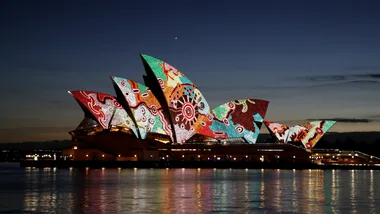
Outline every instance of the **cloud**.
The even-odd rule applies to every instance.
[[[370,74],[365,74],[351,75],[352,77],[363,78],[378,79],[380,79],[380,74],[374,73],[368,73]]]
[[[351,80],[353,81],[339,82],[334,84],[379,84],[380,82],[375,80]],[[321,85],[316,85],[319,86],[332,85],[332,83],[328,83]]]
[[[380,74],[368,74],[369,76],[376,79],[380,79]]]
[[[347,70],[356,71],[380,71],[380,66],[352,66],[348,68],[347,69]]]
[[[322,83],[305,86],[297,87],[300,88],[317,88],[324,87],[322,88],[329,87],[333,87],[350,86],[354,85],[361,86],[380,86],[380,82],[376,80],[350,80],[352,81],[347,81],[325,82]]]
[[[327,81],[334,82],[353,81],[368,80],[377,81],[380,77],[380,66],[352,66],[343,70],[344,71],[349,71],[349,74],[320,75],[306,76],[295,78],[299,80],[304,80],[312,82],[323,82]]]
[[[314,76],[302,77],[301,79],[305,80],[314,81],[338,81],[347,80],[347,76],[341,75],[328,75],[324,76]]]
[[[362,80],[362,78],[375,81],[375,80],[372,79],[380,79],[380,73],[369,73],[365,74],[356,74],[350,75],[352,74],[346,75],[331,75],[317,76],[313,76],[299,77],[298,79],[306,80],[315,82],[332,81],[351,81]]]
[[[323,119],[307,119],[308,121],[325,120],[330,120],[337,121],[339,123],[367,123],[374,122],[374,120],[363,118],[358,119],[356,118],[333,118],[325,119],[321,118]]]
[[[369,116],[367,117],[369,118],[380,119],[380,115],[371,115]]]

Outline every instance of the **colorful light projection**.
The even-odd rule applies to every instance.
[[[204,97],[194,84],[181,72],[167,63],[153,57],[143,54],[141,56],[143,60],[150,69],[146,71],[149,77],[153,74],[161,88],[163,94],[169,109],[170,116],[173,123],[174,131],[176,140],[174,142],[182,144],[192,137],[196,133],[207,136],[214,137],[216,136],[209,128],[212,123],[214,117],[207,102]]]
[[[290,128],[282,124],[270,122],[271,121],[264,121],[264,123],[268,129],[277,139],[278,143],[298,142],[302,143],[305,147],[309,149],[313,148],[316,144],[322,137],[336,122],[331,120],[323,120],[319,121],[314,121],[308,122],[291,127]]]
[[[236,100],[228,102],[217,107],[212,110],[215,117],[210,129],[213,130],[217,137],[220,136],[231,138],[243,137],[250,145],[256,143],[260,130],[256,123],[262,123],[266,113],[269,103],[268,101],[255,99],[243,99],[241,100]]]
[[[320,121],[313,121],[298,125],[291,128],[289,135],[290,140],[294,142],[302,142],[302,143],[305,147],[309,149],[314,147],[316,144],[322,137],[336,122],[337,121],[327,120],[322,120]]]
[[[148,87],[130,80],[117,77],[111,77],[117,87],[123,95],[128,105],[128,113],[114,96],[101,93],[86,91],[69,91],[85,111],[91,114],[103,129],[108,129],[112,127],[129,128],[135,135],[145,139],[148,133],[151,132],[170,136],[173,142],[183,144],[195,134],[206,136],[217,139],[242,137],[251,144],[256,142],[259,132],[259,127],[263,121],[269,131],[276,137],[278,143],[300,142],[307,148],[313,148],[320,139],[336,122],[328,120],[313,121],[291,127],[281,124],[263,120],[267,110],[269,102],[264,100],[249,99],[230,101],[211,110],[205,98],[193,83],[181,72],[163,61],[147,55],[141,55],[147,74],[144,78],[149,84],[159,88],[152,93]],[[87,124],[86,120],[80,127],[96,126],[96,122]],[[154,94],[160,97],[160,102],[155,98]]]
[[[116,98],[110,95],[102,93],[96,92],[84,91],[78,90],[80,91],[69,91],[70,94],[76,99],[78,103],[92,114],[97,121],[102,127],[104,129],[109,129],[113,126],[131,129],[136,136],[138,136],[138,134],[134,123],[127,113],[119,103]]]
[[[269,101],[250,99],[232,101],[219,106],[212,111],[204,97],[194,84],[178,70],[166,63],[158,59],[145,55],[141,55],[147,71],[148,76],[153,77],[152,80],[157,82],[161,90],[155,90],[162,92],[164,103],[160,103],[148,87],[130,80],[117,77],[111,77],[116,87],[115,88],[124,98],[128,106],[124,106],[129,112],[123,111],[135,134],[143,139],[151,132],[170,136],[173,142],[183,144],[195,134],[206,136],[216,139],[243,137],[250,143],[255,143],[259,134],[259,128],[257,123],[261,124],[265,115]],[[121,109],[122,107],[112,96],[94,92],[82,92],[86,95],[77,96],[81,102],[90,103],[95,101],[94,96],[108,96],[116,102]],[[107,119],[115,116],[113,115],[104,115],[96,110],[90,112],[99,120],[102,127],[109,128],[106,124],[110,124]],[[102,108],[109,114],[113,110],[107,110],[107,105],[103,105]],[[116,115],[120,114],[118,108],[115,109]],[[129,118],[128,113],[133,116],[133,120]],[[86,105],[86,108],[91,108]]]
[[[165,135],[172,136],[172,133],[167,119],[160,104],[154,95],[149,88],[144,85],[138,83],[133,81],[118,77],[111,77],[112,80],[116,85],[123,95],[128,104],[128,105],[132,112],[135,120],[137,124],[141,139],[146,139],[147,133],[151,132]]]
[[[264,120],[264,123],[267,128],[272,135],[274,135],[277,141],[277,143],[287,143],[289,132],[289,127],[283,124],[273,122]]]

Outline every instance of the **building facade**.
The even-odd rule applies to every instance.
[[[145,84],[119,77],[111,76],[111,80],[117,96],[91,91],[81,90],[69,92],[76,100],[84,112],[84,118],[75,130],[70,132],[73,139],[73,144],[82,151],[67,150],[64,154],[68,157],[88,160],[105,158],[106,153],[112,155],[113,159],[126,160],[158,160],[162,159],[183,160],[226,160],[269,161],[281,159],[285,160],[310,159],[308,150],[287,143],[291,141],[300,142],[305,148],[312,149],[317,142],[330,127],[335,124],[335,121],[314,121],[290,128],[283,125],[264,120],[269,105],[269,101],[258,99],[238,99],[227,102],[219,106],[212,108],[195,84],[180,71],[169,64],[152,56],[140,54],[146,73],[144,80]],[[258,144],[257,141],[263,122],[277,140],[272,144]],[[101,156],[87,150],[96,149]]]

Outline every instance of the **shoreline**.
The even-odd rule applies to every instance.
[[[29,167],[44,168],[48,167],[67,168],[155,168],[159,169],[168,168],[198,168],[237,169],[280,169],[291,170],[295,169],[299,170],[316,169],[329,170],[327,169],[360,170],[380,170],[380,165],[341,165],[321,165],[310,163],[298,163],[288,162],[268,163],[248,162],[238,161],[234,162],[230,161],[19,161],[20,167]]]

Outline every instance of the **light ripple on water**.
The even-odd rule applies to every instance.
[[[0,180],[2,187],[0,194],[0,213],[215,213],[365,213],[373,213],[380,212],[380,194],[375,190],[379,188],[380,172],[371,170],[272,170],[198,169],[92,169],[20,168],[15,165],[0,164]]]

